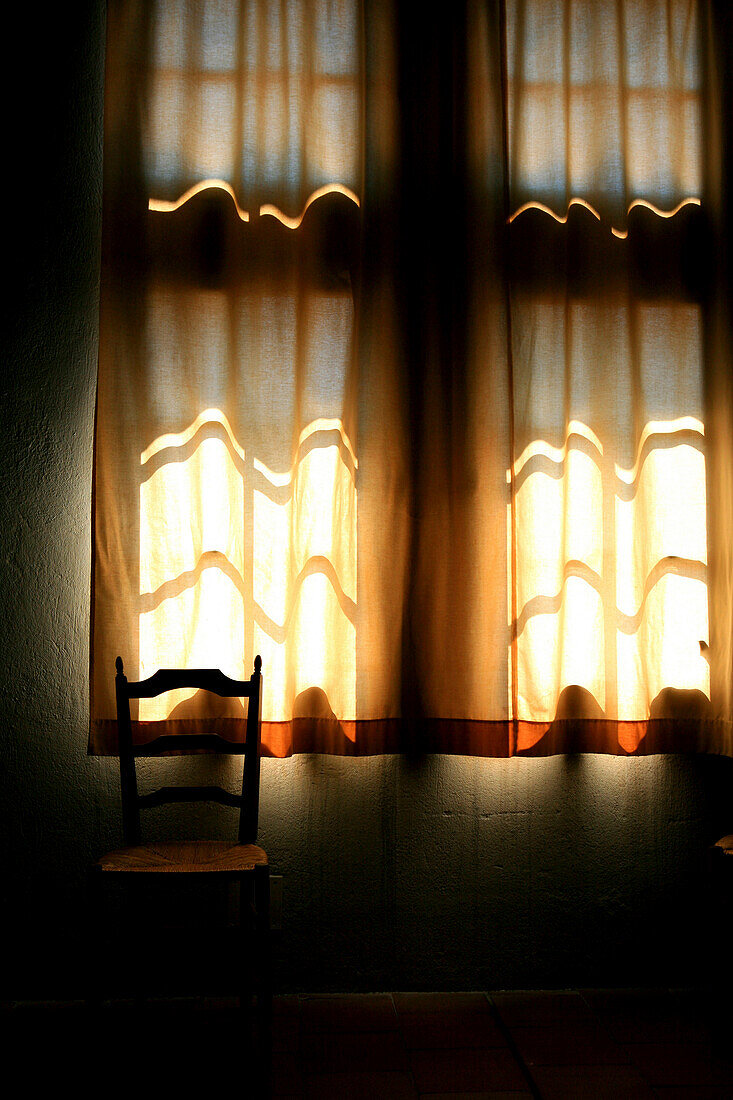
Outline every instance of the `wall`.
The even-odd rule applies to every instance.
[[[263,762],[262,840],[284,882],[284,927],[278,955],[279,983],[285,989],[485,988],[690,982],[698,975],[708,921],[703,892],[704,847],[733,826],[732,761],[713,758],[610,759],[582,756],[533,760],[299,758]],[[84,917],[84,871],[94,854],[120,842],[119,793],[115,762],[86,756],[91,471],[99,273],[104,5],[96,0],[72,5],[43,22],[34,11],[21,17],[18,57],[4,101],[13,105],[7,144],[12,195],[4,222],[6,258],[13,276],[4,331],[0,492],[3,577],[0,806],[2,815],[5,995],[77,992],[85,958],[100,963],[102,949]],[[220,821],[213,810],[205,824],[214,833]]]

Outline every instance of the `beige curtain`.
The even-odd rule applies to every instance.
[[[579,747],[648,751],[671,746],[662,730],[664,720],[704,710],[710,693],[702,308],[693,252],[702,230],[702,31],[697,3],[650,0],[578,4],[518,0],[507,5],[508,152],[513,384],[512,538],[515,542],[512,687],[519,751],[543,739],[565,748],[570,718],[588,719]]]
[[[106,86],[104,244],[96,450],[91,750],[114,752],[114,657],[137,679],[164,667],[213,667],[246,677],[256,653],[263,655],[265,752],[440,751],[498,755],[576,750],[629,753],[695,749],[730,752],[730,467],[724,266],[708,229],[722,209],[724,65],[716,57],[716,11],[692,0],[465,0],[436,21],[387,0],[109,0]],[[244,733],[240,707],[213,714],[184,693],[141,703],[133,729],[141,742],[163,729],[192,732],[213,721],[233,739]]]

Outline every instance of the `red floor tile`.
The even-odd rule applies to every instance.
[[[628,1063],[629,1059],[623,1048],[612,1041],[600,1027],[583,1022],[571,1026],[519,1027],[511,1028],[511,1037],[526,1065],[596,1065]]]
[[[708,1025],[705,1002],[701,997],[666,990],[584,990],[580,992],[600,1021],[617,1042],[626,1044],[671,1042],[676,1043],[702,1042],[707,1039]]]
[[[468,1092],[454,1093],[435,1093],[421,1094],[420,1100],[533,1100],[531,1092],[506,1091],[497,1091]]]
[[[572,1025],[578,1022],[591,1022],[593,1018],[592,1010],[576,991],[520,991],[518,992],[491,992],[490,998],[503,1022],[509,1027],[522,1026],[547,1026],[563,1024]]]
[[[491,1006],[486,994],[482,992],[402,992],[392,994],[398,1014],[433,1013],[462,1013],[477,1012],[481,1014],[491,1013]]]
[[[409,1057],[417,1088],[421,1095],[426,1093],[499,1091],[526,1090],[527,1082],[515,1059],[507,1049],[495,1048],[491,1049],[469,1049],[458,1051],[413,1051]]]
[[[532,1068],[532,1076],[543,1100],[655,1100],[655,1093],[634,1066],[544,1066]]]
[[[299,1059],[296,1054],[289,1052],[280,1052],[273,1057],[271,1071],[271,1085],[272,1095],[279,1097],[300,1095],[302,1088],[302,1076]]]
[[[485,1047],[506,1047],[506,1038],[490,1012],[438,1012],[407,1013],[400,1017],[401,1028],[405,1043],[409,1050],[424,1049],[455,1049]]]
[[[367,1072],[363,1073],[347,1073],[307,1077],[304,1095],[310,1100],[417,1100],[417,1094],[410,1075],[406,1073],[382,1073]]]
[[[657,1043],[629,1045],[625,1048],[631,1061],[635,1064],[650,1083],[659,1087],[682,1087],[727,1086],[733,1098],[733,1063],[720,1060],[713,1056],[709,1044],[703,1043],[692,1044]]]
[[[351,1072],[406,1072],[408,1068],[407,1055],[399,1033],[389,1032],[354,1033],[338,1032],[324,1032],[301,1036],[300,1058],[305,1073],[309,1075]]]
[[[732,1093],[730,1086],[700,1086],[696,1087],[654,1088],[655,1096],[660,1100],[731,1100]]]
[[[398,1024],[392,997],[388,994],[368,994],[366,995],[338,995],[304,996],[300,998],[300,1014],[301,1028],[304,1033],[310,1033],[334,1031],[353,1032],[373,1032],[396,1031]]]

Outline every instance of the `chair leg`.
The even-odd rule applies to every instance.
[[[253,974],[254,934],[255,928],[253,879],[251,873],[241,877],[239,881],[239,914],[240,952],[239,991],[240,1007],[243,1012],[250,1013],[252,1008],[252,1000],[254,989]]]
[[[261,1095],[270,1096],[272,1067],[272,984],[271,961],[270,910],[270,889],[269,866],[256,866],[254,874],[254,906],[255,928],[254,944],[255,960],[255,983],[257,999],[257,1037],[258,1041],[257,1058]]]
[[[268,1035],[271,1027],[272,1003],[271,943],[270,924],[270,883],[269,866],[256,866],[254,879],[255,891],[255,923],[257,964],[256,987],[260,1024]]]
[[[103,910],[103,876],[98,868],[92,867],[87,871],[86,888],[86,907],[88,926],[97,938],[106,941],[107,931],[105,917]],[[86,954],[85,985],[85,1004],[91,1010],[98,1010],[102,1004],[102,978],[101,967],[93,964],[89,950]],[[101,951],[102,958],[106,957],[106,951]]]

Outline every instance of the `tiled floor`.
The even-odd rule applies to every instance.
[[[733,1059],[714,1038],[705,1000],[693,992],[587,991],[558,992],[466,993],[401,993],[364,996],[280,998],[276,1006],[273,1091],[276,1095],[326,1098],[453,1097],[571,1100],[578,1098],[629,1100],[655,1097],[669,1100],[733,1098]]]
[[[576,1100],[644,1100],[733,1100],[733,1045],[728,1047],[702,994],[690,991],[584,990],[555,992],[398,993],[390,994],[287,996],[275,998],[271,1086],[272,1096],[325,1100],[439,1100],[446,1097],[500,1100]],[[18,1049],[30,1038],[42,1055],[32,1067],[37,1074],[52,1065],[54,1081],[64,1077],[64,1063],[73,1064],[76,1082],[83,1085],[83,1068],[93,1076],[110,1055],[115,1084],[140,1082],[133,1056],[145,1049],[145,1083],[157,1091],[177,1082],[192,1089],[237,1081],[238,1096],[263,1095],[249,1084],[254,1055],[242,1040],[241,1016],[231,1004],[200,1000],[150,1003],[141,1008],[122,1001],[90,1014],[80,1004],[15,1004],[1,1016],[7,1049]]]

